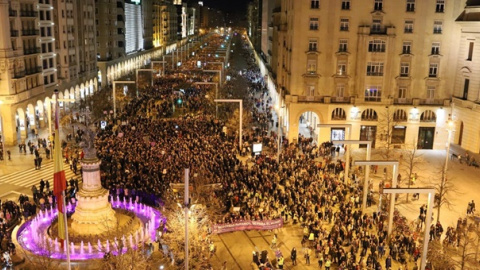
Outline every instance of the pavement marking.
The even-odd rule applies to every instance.
[[[242,269],[241,265],[238,262],[233,254],[231,252],[229,247],[228,249],[228,247],[222,238],[220,234],[218,234],[218,237],[225,247],[227,251],[238,267],[240,269]]]
[[[53,189],[54,162],[49,162],[42,166],[40,170],[36,170],[32,168],[19,172],[12,173],[8,175],[0,177],[0,183],[5,184],[11,184],[19,186],[28,188],[34,185],[39,185],[40,179],[48,180],[50,183],[50,188]],[[65,174],[67,181],[73,178],[79,178],[81,181],[81,175],[79,174],[76,175],[70,170],[68,165],[64,164],[64,168]],[[77,172],[79,173],[79,169]]]

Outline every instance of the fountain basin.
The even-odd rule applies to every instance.
[[[138,226],[132,226],[132,231],[122,230],[122,237],[116,236],[110,239],[108,234],[99,235],[97,241],[91,236],[73,236],[69,249],[71,256],[71,260],[86,260],[103,258],[105,253],[110,252],[115,255],[125,252],[129,248],[136,249],[144,243],[148,243],[156,240],[156,232],[162,222],[165,223],[167,219],[156,209],[146,205],[135,203],[117,200],[110,200],[114,210],[133,213],[139,222]],[[48,230],[58,217],[58,212],[56,208],[38,212],[36,216],[21,225],[16,234],[17,241],[22,248],[31,253],[40,256],[48,257],[56,259],[66,259],[66,246],[62,249],[56,239],[49,235]],[[75,205],[67,205],[67,212],[70,214],[75,212]]]

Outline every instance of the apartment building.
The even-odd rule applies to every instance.
[[[480,126],[477,121],[480,119],[480,79],[477,75],[480,71],[480,1],[475,1],[469,0],[465,9],[458,17],[456,22],[460,28],[460,43],[457,61],[453,92],[453,119],[455,124],[453,140],[452,142],[459,145],[464,149],[476,153],[480,153]]]
[[[446,121],[451,113],[450,102],[454,87],[455,73],[451,71],[458,63],[457,59],[460,34],[456,19],[463,11],[466,1],[427,0],[354,0],[309,1],[277,0],[273,5],[273,22],[271,68],[271,78],[284,99],[280,105],[284,105],[280,112],[283,118],[282,126],[291,140],[298,139],[299,133],[317,138],[319,142],[346,137],[344,129],[319,128],[317,124],[352,123],[351,139],[373,140],[377,147],[391,140],[399,147],[415,144],[422,149],[443,149],[447,138]],[[380,124],[388,120],[393,124],[393,132]]]

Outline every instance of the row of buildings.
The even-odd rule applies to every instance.
[[[55,88],[60,91],[60,98],[78,100],[92,93],[102,86],[110,85],[112,81],[148,64],[151,60],[171,51],[188,42],[190,37],[202,34],[208,27],[224,26],[223,13],[204,6],[202,1],[161,0],[7,0],[0,0],[0,108],[2,141],[8,144],[15,144],[24,139],[28,132],[45,126],[48,122],[48,113]],[[69,107],[69,102],[61,102],[61,106]]]
[[[258,56],[258,60],[272,95],[276,97],[283,129],[291,140],[298,139],[299,134],[318,136],[320,142],[344,137],[350,135],[351,139],[373,140],[378,148],[390,144],[398,148],[409,148],[414,145],[424,149],[444,149],[450,129],[453,133],[452,142],[475,154],[480,152],[480,126],[476,121],[480,116],[480,79],[474,75],[480,73],[480,0],[307,0],[303,1],[287,0],[252,0],[248,9],[248,34]],[[352,124],[351,134],[345,134],[345,128],[319,128],[317,124]],[[455,128],[449,128],[448,120],[452,120]]]

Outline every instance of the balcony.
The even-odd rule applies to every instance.
[[[397,105],[411,105],[413,104],[413,100],[409,98],[395,98],[394,100],[394,104]]]
[[[25,71],[26,75],[30,75],[34,74],[41,73],[43,70],[41,66],[38,66],[33,68],[27,69]]]
[[[14,79],[19,79],[25,77],[26,73],[25,75],[25,71],[15,71],[14,74]]]
[[[38,47],[34,48],[24,48],[24,55],[28,55],[40,53],[40,48]]]
[[[444,100],[442,99],[420,99],[420,105],[439,105],[443,106],[444,104]]]
[[[22,36],[35,36],[39,35],[39,30],[33,29],[25,29],[23,30],[22,31]]]
[[[331,103],[343,103],[347,104],[351,103],[351,98],[349,97],[331,97]]]
[[[383,72],[367,72],[367,76],[383,76]]]
[[[364,99],[365,102],[381,102],[381,96],[365,96]]]
[[[324,97],[322,96],[298,96],[298,102],[312,102],[323,103],[324,101]]]
[[[19,33],[19,31],[17,30],[10,30],[11,34],[11,37],[18,37]]]
[[[374,26],[376,27],[371,27],[370,30],[370,34],[373,35],[385,35],[387,34],[387,30],[388,28],[384,26]]]
[[[12,17],[16,17],[17,15],[17,11],[15,10],[9,9],[9,16]]]
[[[20,12],[20,16],[23,17],[36,17],[38,16],[38,12],[37,11],[29,10],[21,10]]]

